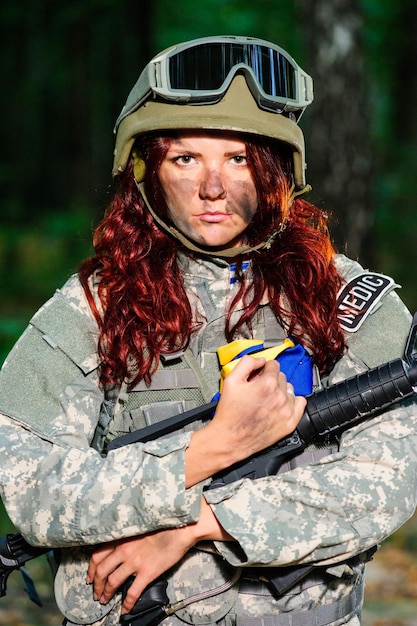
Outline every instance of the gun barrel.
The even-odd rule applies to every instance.
[[[417,382],[417,366],[409,367],[402,359],[396,359],[307,396],[307,407],[297,429],[304,442],[308,444],[318,440],[330,434],[337,434],[351,427],[360,422],[386,410],[397,402],[416,394],[415,386]]]

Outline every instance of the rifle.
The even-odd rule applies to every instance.
[[[417,395],[417,354],[414,350],[417,333],[417,313],[415,313],[406,344],[405,359],[396,359],[308,395],[306,409],[295,431],[269,448],[215,475],[206,489],[217,488],[243,478],[257,478],[276,474],[283,463],[302,452],[310,444],[323,442],[326,438],[335,437],[357,424],[381,414],[399,402]],[[144,442],[165,436],[195,421],[211,418],[217,405],[215,401],[115,439],[108,445],[106,453],[123,446],[138,442]],[[130,613],[121,617],[121,623],[125,626],[156,626],[169,614],[169,602],[166,592],[166,582],[162,577],[147,587]],[[50,551],[50,549],[30,546],[19,533],[0,538],[0,597],[6,595],[6,582],[11,572],[22,568],[26,562]],[[280,595],[290,588],[311,571],[312,566],[298,567],[269,568],[280,575],[268,577],[276,593]],[[129,582],[122,587],[122,593],[126,592]]]

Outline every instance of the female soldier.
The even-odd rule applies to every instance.
[[[332,249],[324,214],[300,197],[306,188],[303,135],[296,121],[313,98],[311,80],[285,51],[267,42],[243,37],[215,37],[184,43],[159,54],[144,69],[117,121],[114,174],[119,186],[95,237],[95,254],[37,314],[8,358],[1,375],[0,460],[4,502],[13,521],[32,544],[61,548],[61,561],[55,582],[56,598],[67,624],[116,625],[150,583],[165,572],[168,589],[165,624],[251,624],[266,620],[273,625],[360,624],[364,564],[371,549],[401,525],[414,512],[416,485],[416,413],[412,402],[349,430],[338,440],[296,456],[278,475],[243,480],[209,490],[210,476],[293,432],[301,416],[309,388],[289,383],[276,361],[244,356],[225,379],[215,418],[168,437],[100,453],[112,438],[208,401],[219,389],[218,347],[239,340],[268,347],[288,338],[303,345],[312,358],[314,388],[330,384],[403,354],[410,316],[387,277],[367,271]],[[283,574],[290,565],[297,578],[280,591],[269,584],[272,572]],[[124,601],[118,588],[133,576]]]

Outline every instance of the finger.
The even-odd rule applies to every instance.
[[[124,563],[109,575],[105,581],[105,584],[102,592],[99,598],[98,598],[101,604],[107,604],[111,600],[114,595],[126,581],[133,573],[133,569],[126,563]]]
[[[267,361],[263,358],[258,357],[253,360],[257,361],[261,361],[260,360],[264,361],[263,371],[273,374],[275,377],[280,371],[280,366],[279,362],[275,359],[272,359]]]
[[[305,397],[301,396],[295,396],[294,401],[294,412],[296,416],[297,416],[299,420],[302,418],[307,402]]]
[[[299,422],[303,415],[307,402],[305,397],[296,395],[294,388],[292,384],[287,382],[286,387],[287,399],[292,400],[293,406],[293,411]]]
[[[291,383],[287,383],[287,387],[286,392],[287,390],[287,395],[294,397],[295,397],[295,393],[293,385]]]
[[[125,614],[130,612],[139,598],[143,592],[145,588],[149,583],[144,584],[143,577],[135,576],[134,580],[127,590],[121,609],[121,613]]]
[[[266,364],[266,360],[262,357],[255,358],[248,355],[241,358],[234,369],[231,374],[235,372],[238,377],[244,382],[245,382],[254,377],[255,374],[260,372],[264,368]]]
[[[87,573],[87,578],[86,580],[87,584],[91,584],[95,577],[97,568],[99,564],[113,552],[113,548],[106,549],[101,549],[97,551],[91,556]]]
[[[104,592],[109,579],[113,573],[122,569],[123,563],[117,553],[113,553],[97,565],[92,583],[93,583],[93,592],[94,598],[100,600]],[[122,583],[128,576],[121,581]]]

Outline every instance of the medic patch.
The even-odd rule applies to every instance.
[[[395,286],[394,280],[387,276],[375,273],[364,273],[354,278],[341,289],[338,296],[338,312],[337,316],[342,329],[348,332],[353,333],[359,329],[368,315],[372,313],[375,307],[382,297]]]

